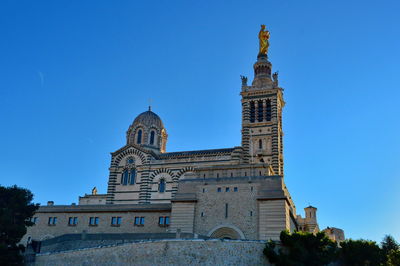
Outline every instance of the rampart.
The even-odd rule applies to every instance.
[[[53,253],[37,254],[34,265],[114,265],[202,265],[270,265],[263,254],[263,250],[265,246],[265,241],[259,241],[229,240],[213,239],[208,240],[200,239],[190,239],[184,240],[180,239],[156,240],[140,241],[110,246],[105,246]]]

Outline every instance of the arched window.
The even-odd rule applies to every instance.
[[[136,171],[135,169],[131,169],[130,172],[130,179],[129,183],[130,185],[134,185],[135,183],[136,175]]]
[[[266,119],[267,121],[271,121],[271,115],[272,117],[271,110],[271,101],[269,98],[266,102]]]
[[[142,140],[142,131],[143,130],[139,129],[137,135],[137,144],[141,144]]]
[[[128,170],[124,170],[123,174],[122,172],[121,183],[122,185],[126,185],[128,184],[128,180],[129,174]]]
[[[259,101],[258,102],[258,122],[262,122],[263,120],[263,101],[261,100]]]
[[[262,141],[263,140],[259,139],[259,149],[262,149],[263,147]]]
[[[255,104],[252,100],[250,103],[250,122],[255,122]]]
[[[166,185],[165,180],[163,179],[161,179],[159,183],[159,192],[163,193],[164,191],[165,193]]]
[[[151,131],[150,136],[150,145],[154,145],[155,133],[154,131]]]

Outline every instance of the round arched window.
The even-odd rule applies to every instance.
[[[141,144],[142,140],[142,131],[143,130],[139,129],[137,135],[137,144]]]
[[[161,179],[159,183],[159,192],[163,193],[164,191],[165,193],[166,188],[166,184],[164,179]]]
[[[150,135],[150,139],[149,143],[150,145],[154,145],[155,136],[155,132],[153,131],[151,131]]]

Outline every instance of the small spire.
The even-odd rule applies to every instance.
[[[152,99],[150,98],[148,99],[149,105],[149,110],[147,111],[151,111],[151,109]]]
[[[151,106],[149,104],[149,108],[148,111],[151,111]]]

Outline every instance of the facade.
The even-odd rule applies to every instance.
[[[296,208],[284,181],[282,110],[285,105],[282,88],[278,85],[278,73],[272,73],[272,66],[267,57],[268,48],[262,50],[260,38],[260,52],[254,65],[254,78],[251,85],[247,84],[247,77],[242,77],[241,92],[242,118],[241,145],[229,148],[176,152],[166,152],[168,135],[161,118],[150,109],[136,117],[126,132],[126,145],[111,154],[107,194],[100,194],[94,189],[91,194],[79,198],[79,205],[62,206],[51,204],[41,207],[33,218],[36,224],[29,228],[23,241],[48,239],[65,234],[80,233],[172,233],[176,232],[189,233],[216,238],[261,240],[278,239],[282,230],[302,230],[312,232],[319,231],[316,215],[316,207],[305,207],[306,218],[296,214]]]

